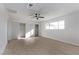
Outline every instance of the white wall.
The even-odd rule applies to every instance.
[[[12,39],[17,39],[18,36],[20,32],[19,33],[20,29],[20,24],[17,22],[12,22]]]
[[[22,32],[20,30],[20,22],[11,21],[14,19],[10,19],[9,21],[8,19],[8,28],[7,33],[8,31],[7,35],[8,34],[7,36],[8,40],[16,39],[21,36]],[[25,31],[27,32],[24,32],[28,35],[26,36],[29,36],[29,31],[30,33],[31,34],[32,34],[31,36],[35,36],[34,32],[35,34],[34,29],[35,31],[35,23],[33,22],[28,22],[30,23],[25,23]],[[33,35],[32,33],[32,29],[33,31]]]
[[[17,39],[20,35],[21,37],[22,32],[21,34],[20,27],[20,22],[11,21],[14,19],[10,19],[9,21],[8,19],[8,28],[7,32],[8,32],[7,36],[8,40]],[[28,22],[30,23],[25,23],[25,29],[27,36],[26,34],[27,38],[29,35],[29,31],[31,35],[32,34],[31,36],[35,36],[35,31],[34,33],[35,29],[35,26],[36,22]],[[33,35],[32,33],[33,30]],[[38,24],[40,24],[39,22]],[[38,29],[40,30],[40,28]],[[40,31],[39,32],[40,35]]]
[[[20,31],[20,24],[17,22],[13,22],[15,21],[8,20],[8,27],[7,34],[8,40],[17,39],[18,35],[19,37]]]
[[[2,54],[7,44],[7,24],[8,16],[5,8],[3,4],[0,4],[0,54]]]
[[[60,41],[69,43],[74,44],[79,46],[79,11],[75,11],[77,12],[70,13],[70,14],[58,17],[44,22],[41,22],[41,36],[42,36],[54,39]],[[56,29],[53,30],[49,30],[51,29],[47,30],[45,28],[45,24],[48,23],[58,21],[60,21],[63,20],[65,21],[65,29],[55,30]]]
[[[12,21],[8,20],[7,27],[7,40],[11,40],[12,38]]]

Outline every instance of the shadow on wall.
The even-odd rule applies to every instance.
[[[46,23],[45,28],[45,29],[49,30],[47,29],[53,29],[51,30],[56,29],[65,29],[65,24],[64,20],[60,20],[62,21],[58,21],[50,23]]]

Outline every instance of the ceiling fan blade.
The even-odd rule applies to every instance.
[[[38,17],[41,18],[46,18],[44,17]]]

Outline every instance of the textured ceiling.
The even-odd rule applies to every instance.
[[[10,9],[17,12],[15,13],[9,12],[9,15],[13,18],[18,21],[20,21],[20,20],[25,22],[32,21],[36,21],[36,19],[31,16],[36,12],[42,14],[40,15],[46,17],[43,19],[39,19],[39,21],[47,20],[61,16],[68,14],[75,11],[79,10],[79,4],[77,3],[69,3],[71,4],[67,3],[38,3],[40,4],[36,3],[31,3],[34,5],[31,7],[29,7],[27,3],[12,3],[14,4],[11,3],[7,4],[9,3],[5,4],[3,5],[5,5],[7,9]]]

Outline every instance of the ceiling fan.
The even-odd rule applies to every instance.
[[[35,12],[34,17],[38,20],[40,18],[45,18],[42,16],[39,15],[41,14],[36,13]]]
[[[37,13],[36,11],[32,9],[35,13],[32,15],[38,20],[40,18],[46,18],[42,16],[40,16],[40,15],[37,10]],[[32,4],[28,4],[29,8],[31,8],[35,5]]]

